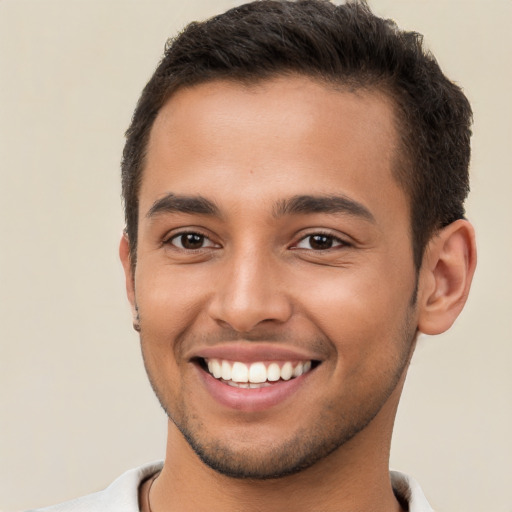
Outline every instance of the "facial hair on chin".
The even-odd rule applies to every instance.
[[[151,385],[163,409],[200,460],[214,471],[232,478],[264,480],[280,478],[297,473],[313,465],[339,448],[368,426],[398,385],[409,364],[416,338],[416,330],[411,328],[410,316],[408,314],[398,335],[401,339],[400,350],[393,365],[386,373],[386,386],[380,388],[371,401],[363,407],[358,407],[332,418],[327,412],[339,408],[339,404],[327,404],[312,424],[306,425],[296,430],[294,436],[274,445],[268,446],[263,450],[259,447],[240,449],[234,449],[231,443],[208,437],[206,427],[197,416],[187,411],[183,403],[175,405],[172,410],[161,388],[155,380],[145,354],[143,336],[141,331],[141,339],[143,358]]]

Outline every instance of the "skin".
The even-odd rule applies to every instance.
[[[161,110],[151,132],[140,194],[137,265],[131,269],[128,239],[121,239],[120,251],[135,322],[140,325],[142,350],[151,384],[169,417],[167,459],[162,472],[152,487],[150,497],[152,511],[316,510],[328,511],[401,510],[389,482],[388,461],[393,421],[418,330],[434,335],[449,327],[464,305],[475,264],[474,236],[470,224],[460,220],[438,233],[429,244],[419,275],[414,268],[410,232],[410,211],[408,199],[391,174],[398,152],[393,103],[378,91],[342,92],[304,77],[274,78],[249,87],[227,82],[213,82],[177,91]],[[250,345],[255,351],[274,346],[288,348],[320,363],[297,390],[280,403],[262,410],[224,407],[214,400],[204,384],[194,357],[206,347],[221,347],[234,353]],[[293,208],[293,198],[312,195],[325,211]],[[216,211],[200,211],[189,201],[177,208],[176,198],[206,198]],[[185,232],[200,235],[195,250],[183,246]],[[333,195],[344,199],[335,209],[324,207]]]

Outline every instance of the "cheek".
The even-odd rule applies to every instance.
[[[387,277],[379,272],[364,273],[349,269],[341,269],[335,278],[316,279],[315,286],[310,287],[303,301],[304,310],[310,321],[314,323],[331,342],[337,353],[338,369],[347,372],[359,372],[363,371],[378,372],[380,367],[399,355],[404,349],[405,332],[409,330],[410,300],[415,283],[391,275]]]
[[[204,293],[199,280],[180,269],[159,266],[155,265],[152,270],[148,264],[136,272],[135,295],[142,327],[156,334],[160,333],[169,337],[178,337],[179,333],[189,324],[196,315],[200,306],[204,301],[203,297]]]
[[[181,355],[183,334],[188,331],[195,318],[195,296],[193,287],[186,286],[177,278],[178,274],[164,266],[150,265],[145,262],[137,269],[135,283],[135,294],[141,330],[141,345],[145,367],[152,385],[161,403],[168,407],[170,403],[178,403],[180,395],[183,393],[182,370],[185,363]]]
[[[186,285],[179,280],[175,272],[161,271],[146,272],[146,268],[141,266],[136,276],[136,296],[141,332],[142,349],[146,368],[155,387],[160,389],[169,388],[176,391],[181,384],[176,377],[182,370],[178,369],[185,364],[182,355],[182,340],[196,320],[199,301],[197,297],[197,288]]]

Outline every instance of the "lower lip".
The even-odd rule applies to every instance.
[[[247,412],[256,412],[265,410],[275,406],[285,401],[297,392],[309,377],[312,372],[312,370],[301,376],[292,379],[288,381],[280,381],[265,387],[249,389],[245,388],[239,388],[228,385],[215,378],[201,368],[197,366],[197,370],[207,390],[214,399],[220,404],[229,408]]]

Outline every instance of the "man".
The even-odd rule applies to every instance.
[[[400,473],[389,473],[388,463],[393,421],[418,333],[437,334],[449,328],[465,304],[476,262],[473,228],[464,218],[463,202],[467,194],[471,110],[463,93],[442,74],[433,57],[422,49],[420,35],[400,31],[391,22],[374,17],[364,3],[337,6],[321,0],[295,2],[262,1],[241,6],[208,21],[191,25],[172,42],[141,96],[128,131],[122,170],[127,229],[119,245],[135,329],[140,332],[142,353],[151,384],[169,418],[166,462],[129,471],[104,491],[51,509],[60,510],[169,512],[174,511],[431,511],[417,483]]]

